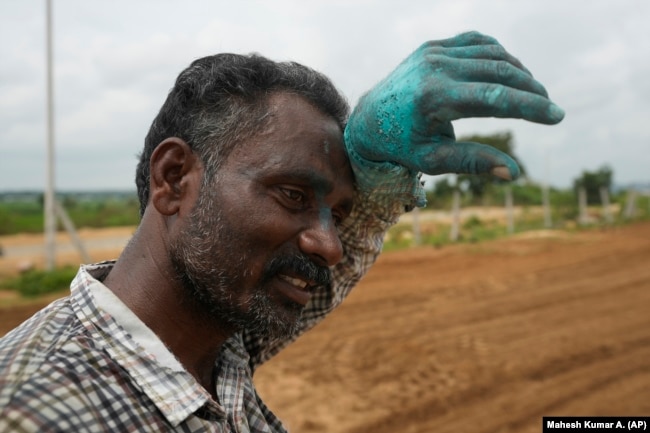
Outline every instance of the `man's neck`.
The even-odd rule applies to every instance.
[[[205,314],[197,314],[187,302],[183,302],[183,287],[173,275],[171,265],[158,255],[154,244],[138,242],[138,233],[125,249],[112,270],[104,280],[104,284],[156,334],[190,374],[215,398],[214,367],[222,345],[236,331],[220,325],[215,321],[209,321]]]

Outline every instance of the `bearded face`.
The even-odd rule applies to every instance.
[[[267,256],[262,271],[254,275],[253,263],[257,262],[252,256],[257,249],[258,242],[248,245],[246,233],[242,233],[225,218],[221,209],[215,202],[210,189],[203,186],[189,223],[184,229],[181,236],[170,246],[170,257],[177,279],[181,282],[184,289],[183,299],[196,313],[229,329],[239,330],[247,328],[265,334],[272,338],[290,336],[298,330],[303,305],[273,294],[273,283],[287,275],[296,275],[302,280],[310,282],[310,291],[319,286],[328,287],[331,283],[331,274],[329,268],[317,265],[300,251],[279,251]]]
[[[229,332],[244,329],[256,330],[272,337],[291,335],[299,328],[301,313],[316,288],[331,285],[330,269],[344,257],[337,225],[351,212],[354,190],[352,172],[342,143],[342,133],[337,123],[300,97],[288,94],[277,94],[269,97],[269,123],[264,130],[237,145],[219,168],[213,179],[205,179],[191,214],[179,219],[181,226],[171,238],[169,255],[176,277],[184,291],[183,299],[198,314]]]

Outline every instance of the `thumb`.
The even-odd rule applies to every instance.
[[[480,174],[491,174],[499,178],[512,181],[520,176],[520,170],[513,158],[491,146],[473,142],[456,142],[450,139],[438,145],[435,151],[423,156],[420,160],[419,168],[422,172],[433,175],[447,173]]]

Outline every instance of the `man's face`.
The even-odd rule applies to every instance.
[[[302,98],[294,95],[280,93],[270,96],[271,125],[254,137],[236,146],[210,184],[204,184],[190,219],[179,236],[171,243],[170,256],[178,277],[183,283],[189,303],[195,310],[229,331],[242,328],[255,329],[275,337],[295,332],[302,309],[309,300],[315,286],[328,286],[331,278],[329,268],[341,260],[343,253],[337,226],[351,211],[354,190],[351,169],[343,147],[342,134],[336,122],[316,109]]]

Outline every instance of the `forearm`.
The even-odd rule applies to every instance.
[[[331,287],[322,287],[314,293],[303,314],[299,335],[312,327],[338,306],[373,264],[381,250],[385,233],[401,214],[425,203],[424,193],[419,178],[421,172],[433,175],[448,173],[490,174],[508,180],[514,179],[521,173],[515,160],[508,155],[490,146],[478,143],[456,141],[452,120],[473,117],[519,118],[545,124],[555,124],[562,120],[564,112],[551,102],[545,89],[516,58],[509,54],[494,38],[475,32],[468,32],[449,39],[424,43],[400,64],[393,72],[364,95],[352,114],[344,134],[346,150],[356,179],[357,193],[355,210],[340,226],[340,237],[345,256],[333,269],[334,282]],[[250,348],[253,366],[265,361],[295,339],[297,335],[289,340],[277,342],[258,341]]]

